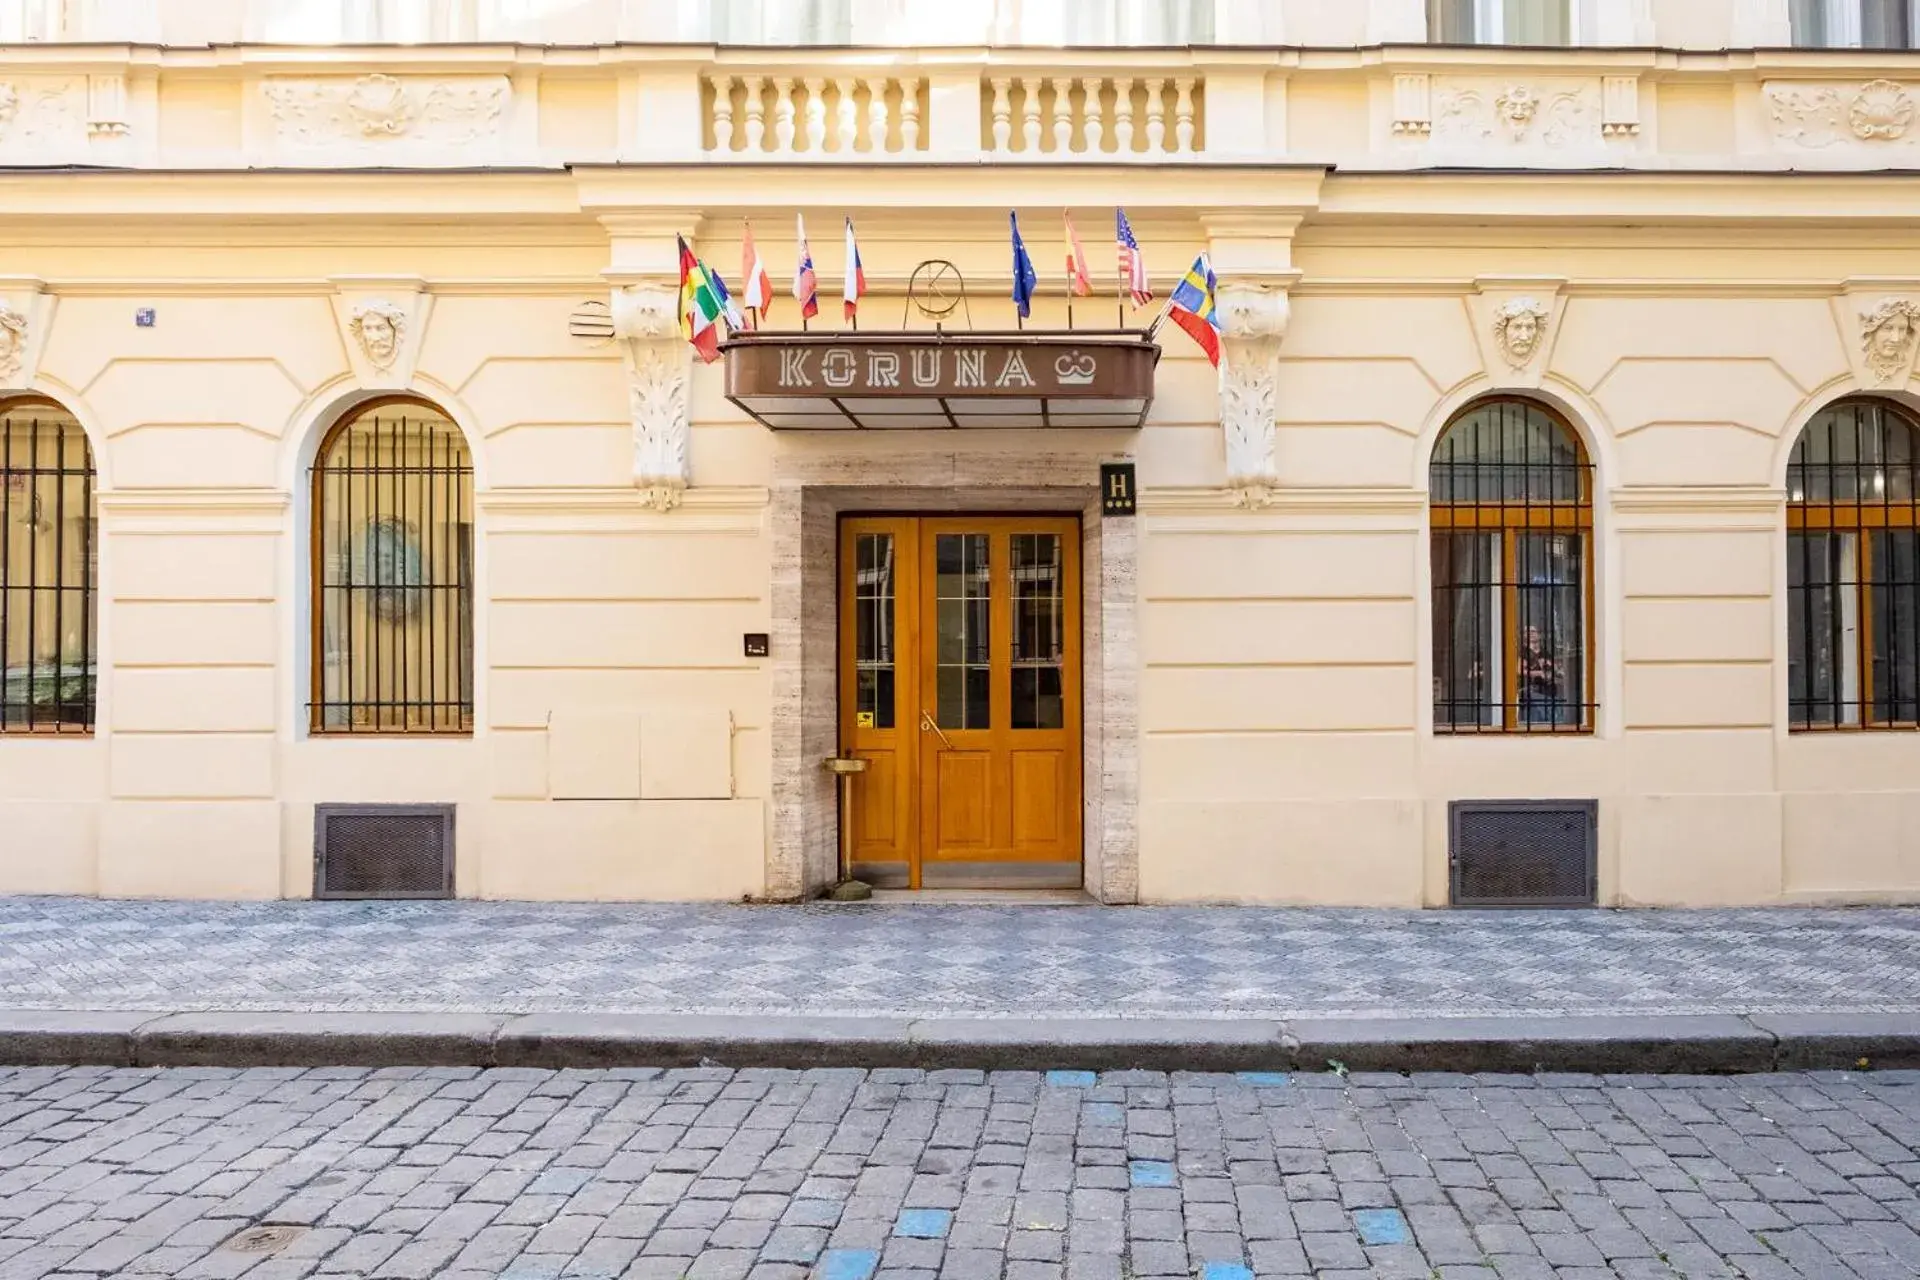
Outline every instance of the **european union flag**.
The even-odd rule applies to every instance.
[[[1030,316],[1032,299],[1037,285],[1037,274],[1022,240],[1017,221],[1017,214],[1010,212],[1013,258],[1013,282],[1012,297],[1019,315],[1023,319]]]

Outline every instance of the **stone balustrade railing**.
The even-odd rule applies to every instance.
[[[703,149],[714,155],[798,157],[913,155],[927,150],[928,140],[922,128],[928,86],[924,77],[850,73],[813,76],[714,73],[703,78],[703,96],[707,118]]]
[[[1203,150],[1204,81],[1195,75],[1044,75],[1024,74],[986,76],[984,100],[987,112],[983,149],[997,156],[1043,156],[1062,160],[1072,155],[1121,157],[1195,153]]]

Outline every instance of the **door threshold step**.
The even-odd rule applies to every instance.
[[[871,898],[873,903],[941,905],[964,904],[989,905],[1054,906],[1069,905],[1077,906],[1098,905],[1097,901],[1081,889],[1036,889],[1026,888],[1004,889],[936,889],[917,890],[899,889],[875,889]]]

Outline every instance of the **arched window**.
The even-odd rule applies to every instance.
[[[0,732],[91,733],[95,721],[97,644],[95,587],[97,562],[93,464],[86,434],[70,414],[47,401],[27,400],[0,404]]]
[[[320,445],[312,473],[312,695],[310,725],[314,733],[470,733],[473,707],[473,507],[471,462],[462,433],[444,414],[420,402],[395,400],[367,406],[335,426]]]
[[[1440,732],[1584,732],[1592,729],[1592,470],[1576,434],[1552,412],[1532,402],[1502,398],[1473,405],[1451,423],[1435,449],[1430,475],[1435,727]]]
[[[1840,402],[1811,419],[1796,442],[1788,464],[1789,718],[1791,729],[1914,728],[1920,721],[1920,546],[1915,514],[1920,511],[1920,421],[1890,402],[1860,399]]]

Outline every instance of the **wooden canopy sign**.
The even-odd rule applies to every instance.
[[[992,333],[748,333],[725,342],[727,398],[763,424],[777,430],[1024,428],[1112,429],[1141,427],[1151,403],[1159,347],[1143,332],[1068,332]]]

